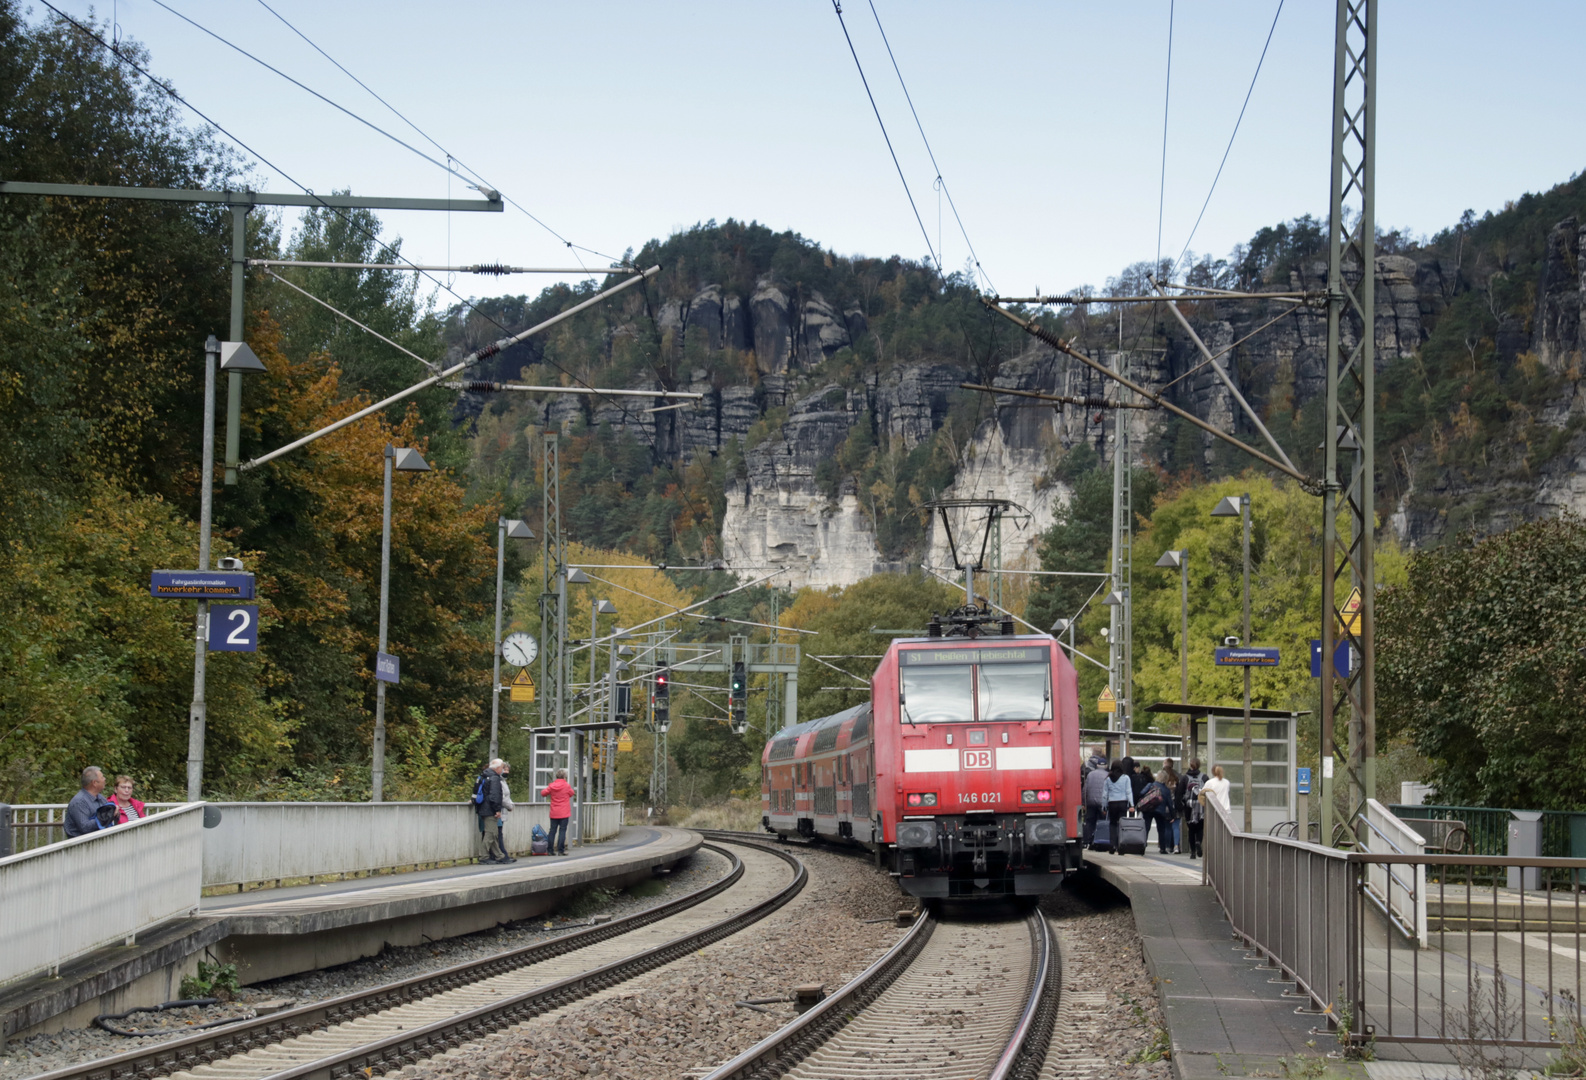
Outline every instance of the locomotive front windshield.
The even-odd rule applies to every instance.
[[[1048,653],[1038,648],[991,650],[911,650],[901,653],[900,688],[901,720],[907,724],[1043,720],[1052,718],[1051,676]]]

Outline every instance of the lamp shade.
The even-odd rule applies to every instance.
[[[601,599],[596,601],[595,608],[597,614],[616,614],[618,610],[610,600]]]
[[[393,468],[398,471],[412,471],[417,472],[430,471],[430,467],[416,449],[400,447],[394,449],[394,455]]]
[[[569,584],[587,584],[590,580],[588,576],[581,569],[573,568],[566,573],[566,579]]]
[[[530,540],[534,539],[535,535],[522,519],[508,519],[505,521],[506,537],[513,539],[523,539]]]
[[[1165,568],[1180,568],[1183,564],[1185,551],[1168,550],[1156,561],[1155,566]]]
[[[1227,496],[1218,503],[1211,512],[1209,516],[1218,517],[1239,517],[1241,513],[1240,500],[1233,496]]]

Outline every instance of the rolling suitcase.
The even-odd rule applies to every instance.
[[[1097,820],[1091,846],[1093,850],[1110,850],[1110,828],[1108,819],[1104,814]]]
[[[1130,808],[1119,823],[1117,849],[1120,854],[1145,855],[1148,828],[1147,819],[1141,816],[1135,808]]]

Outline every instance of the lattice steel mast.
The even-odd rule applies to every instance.
[[[1321,819],[1323,843],[1331,842],[1334,792],[1335,718],[1340,704],[1349,712],[1348,764],[1350,820],[1364,798],[1375,797],[1374,602],[1374,228],[1376,0],[1338,0],[1336,11],[1329,248],[1326,395],[1324,422],[1324,559],[1322,613],[1322,782]],[[1331,660],[1339,631],[1358,660],[1347,678],[1338,678]],[[1356,450],[1347,483],[1338,480],[1340,449]],[[1344,618],[1341,608],[1355,588],[1361,597],[1358,619]],[[1345,341],[1346,322],[1359,328],[1353,346]],[[1348,522],[1350,542],[1339,545],[1340,521]],[[1359,219],[1351,224],[1346,211],[1358,199]]]

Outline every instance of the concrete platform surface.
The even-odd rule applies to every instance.
[[[36,977],[0,989],[0,1046],[7,1036],[85,1026],[95,1015],[174,1000],[182,976],[193,973],[201,955],[234,963],[245,986],[378,954],[384,948],[461,935],[551,911],[575,892],[596,885],[619,890],[693,854],[703,842],[698,833],[667,826],[626,827],[611,841],[573,848],[569,856],[522,857],[511,865],[467,865],[313,885],[204,897],[197,916],[168,922],[140,934],[135,945],[104,948],[62,966],[59,977]]]
[[[695,852],[702,842],[699,834],[672,827],[644,826],[623,828],[615,839],[601,844],[575,847],[569,856],[524,856],[512,865],[465,865],[311,885],[207,897],[201,902],[200,917],[225,917],[231,934],[302,934],[482,903],[530,892],[553,891],[597,883],[637,871],[650,872]]]
[[[1156,979],[1171,1043],[1174,1072],[1178,1080],[1217,1080],[1232,1076],[1283,1077],[1305,1075],[1295,1059],[1321,1059],[1338,1047],[1321,1016],[1297,1011],[1301,1000],[1282,996],[1287,984],[1276,979],[1277,972],[1252,959],[1236,941],[1212,888],[1201,885],[1201,862],[1182,856],[1117,856],[1103,852],[1087,852],[1086,862],[1098,876],[1129,897],[1149,970]],[[1327,1076],[1368,1080],[1362,1065],[1335,1059],[1325,1061]]]

